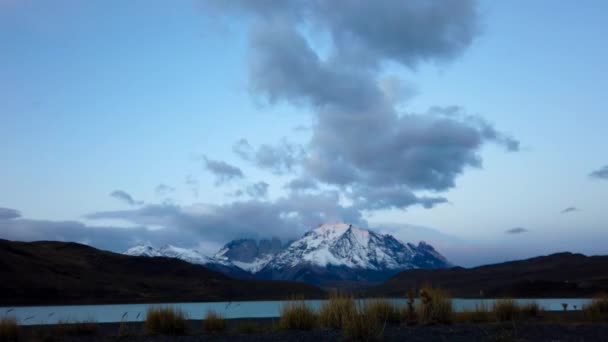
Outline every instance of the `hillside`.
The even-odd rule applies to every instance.
[[[175,258],[127,256],[100,250],[82,244],[45,241],[27,243],[0,240],[0,305],[72,304],[99,303],[129,303],[195,301],[250,300],[261,299],[285,299],[295,294],[311,297],[320,297],[324,295],[323,291],[313,286],[301,283],[284,281],[236,280],[200,265],[195,265]]]
[[[403,271],[389,279],[381,285],[368,290],[367,294],[371,296],[404,296],[405,290],[418,288],[425,283],[448,290],[454,297],[478,297],[482,295],[486,297],[538,297],[579,297],[592,296],[600,292],[608,292],[608,256],[586,256],[581,254],[563,253],[556,254],[523,260],[483,266],[467,269],[458,267],[447,269],[425,270],[420,269]]]

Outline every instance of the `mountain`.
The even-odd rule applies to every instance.
[[[306,233],[302,238],[291,243],[287,248],[280,252],[263,268],[258,272],[258,276],[271,279],[282,279],[297,280],[317,284],[346,281],[371,282],[383,280],[401,270],[421,268],[444,268],[450,266],[446,259],[426,243],[420,242],[417,246],[410,243],[404,244],[390,235],[384,235],[343,223],[337,224],[324,224]]]
[[[431,284],[449,291],[453,297],[478,297],[482,295],[487,297],[536,298],[546,297],[551,298],[585,297],[608,292],[608,256],[586,256],[581,254],[565,253],[559,253],[522,260],[469,268],[456,267],[448,269],[438,269],[432,270],[420,269],[403,271],[389,279],[381,285],[368,289],[367,296],[400,296],[408,289],[416,289],[425,284]]]
[[[356,282],[360,284],[379,282],[404,269],[431,268],[443,268],[451,266],[447,260],[430,245],[422,242],[417,245],[401,242],[390,235],[384,235],[343,223],[322,225],[308,232],[301,238],[285,246],[277,239],[256,241],[251,239],[244,239],[231,241],[212,257],[207,257],[196,251],[167,245],[157,250],[150,246],[142,245],[131,248],[125,254],[153,257],[158,256],[171,257],[206,266],[212,269],[220,271],[235,277],[244,278],[251,277],[262,279],[297,280],[319,285],[337,285],[342,282]]]
[[[0,306],[21,305],[123,303],[141,303],[255,300],[286,299],[296,294],[312,298],[324,297],[324,292],[313,286],[297,282],[256,280],[237,280],[203,266],[190,263],[175,258],[130,256],[99,250],[82,244],[48,241],[26,242],[16,242],[0,239]],[[154,251],[150,249],[143,249],[153,255]]]

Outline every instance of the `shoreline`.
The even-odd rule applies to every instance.
[[[65,302],[59,303],[47,302],[36,304],[29,303],[23,304],[0,303],[0,310],[4,309],[36,307],[58,307],[81,306],[99,306],[122,305],[157,305],[194,304],[221,303],[278,302],[284,302],[291,299],[278,299],[273,298],[267,299],[226,300],[224,299],[198,300],[191,301],[185,300],[159,300],[143,301],[135,300],[127,303],[122,301],[103,301]],[[542,297],[519,297],[499,296],[490,298],[470,297],[464,296],[452,297],[453,300],[488,300],[505,299],[528,300],[555,300],[559,299],[568,300],[590,300],[595,297],[591,295],[573,297],[568,296]],[[363,299],[383,298],[388,299],[406,299],[406,296],[398,297],[355,296],[354,298],[358,300]],[[306,300],[327,300],[329,295],[321,297],[310,297],[304,299]]]

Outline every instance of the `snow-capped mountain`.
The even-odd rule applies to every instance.
[[[324,279],[333,281],[356,280],[374,280],[383,279],[401,270],[419,268],[442,268],[450,266],[447,260],[432,247],[421,241],[418,246],[409,243],[404,244],[390,235],[384,235],[343,223],[322,225],[307,233],[273,258],[264,268],[260,270],[260,274],[273,279],[281,279],[300,280],[318,282],[314,279]]]
[[[297,280],[317,284],[338,281],[378,281],[383,280],[402,270],[420,268],[443,268],[451,266],[447,260],[430,245],[422,241],[418,245],[403,243],[392,236],[379,234],[369,230],[342,223],[322,225],[308,232],[301,238],[284,247],[278,239],[256,241],[251,239],[234,240],[228,243],[212,257],[206,256],[197,251],[168,245],[156,249],[148,245],[140,245],[129,249],[125,254],[153,257],[160,256],[178,258],[191,263],[200,264],[236,277],[252,277],[270,279]]]

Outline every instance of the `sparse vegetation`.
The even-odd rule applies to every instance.
[[[180,335],[186,334],[187,329],[186,321],[187,319],[186,314],[180,309],[166,306],[168,307],[152,307],[148,308],[144,325],[144,329],[147,334]]]
[[[501,322],[510,321],[517,319],[520,313],[520,308],[518,304],[512,299],[497,299],[493,306],[493,312],[495,317],[497,321]]]
[[[459,315],[462,321],[472,323],[481,323],[490,322],[492,315],[492,313],[489,307],[484,301],[480,303],[475,305],[474,309],[465,310]]]
[[[542,310],[538,303],[534,302],[529,302],[524,304],[520,305],[520,312],[522,316],[528,318],[533,317],[537,317],[541,314]]]
[[[602,320],[608,320],[608,294],[603,294],[598,296],[592,300],[588,305],[583,305],[582,309],[584,314],[586,318],[593,321]]]
[[[310,330],[314,328],[317,322],[317,316],[313,309],[302,299],[293,299],[284,304],[281,308],[279,325],[281,329],[292,330]]]
[[[411,290],[406,293],[407,298],[407,302],[406,306],[402,309],[402,319],[409,325],[413,325],[417,323],[418,319],[416,312],[415,303],[415,291]]]
[[[337,329],[342,328],[345,319],[356,312],[355,302],[352,296],[346,295],[342,295],[338,293],[332,293],[328,300],[321,305],[319,315],[319,322],[322,327]]]
[[[420,291],[420,302],[417,309],[417,315],[421,323],[428,324],[447,324],[453,322],[453,309],[451,297],[444,291],[440,289],[428,286],[422,288]]]
[[[88,319],[80,321],[73,321],[61,320],[55,325],[55,329],[54,333],[58,336],[92,336],[98,334],[99,328],[97,322],[93,319]]]
[[[14,342],[19,341],[20,334],[19,333],[19,327],[17,321],[14,317],[5,317],[0,319],[0,342]]]
[[[391,303],[385,299],[369,299],[363,307],[364,312],[366,317],[369,319],[375,320],[383,324],[389,323],[392,324],[396,324],[400,323],[401,319],[399,310]]]
[[[383,335],[386,322],[380,322],[377,316],[370,316],[378,314],[378,311],[366,309],[366,307],[360,304],[355,306],[355,310],[349,314],[343,322],[342,332],[346,340],[355,341],[373,341],[380,340]]]
[[[212,333],[220,332],[225,331],[227,326],[226,321],[222,315],[217,312],[213,310],[208,310],[203,320],[203,328],[205,332]]]

